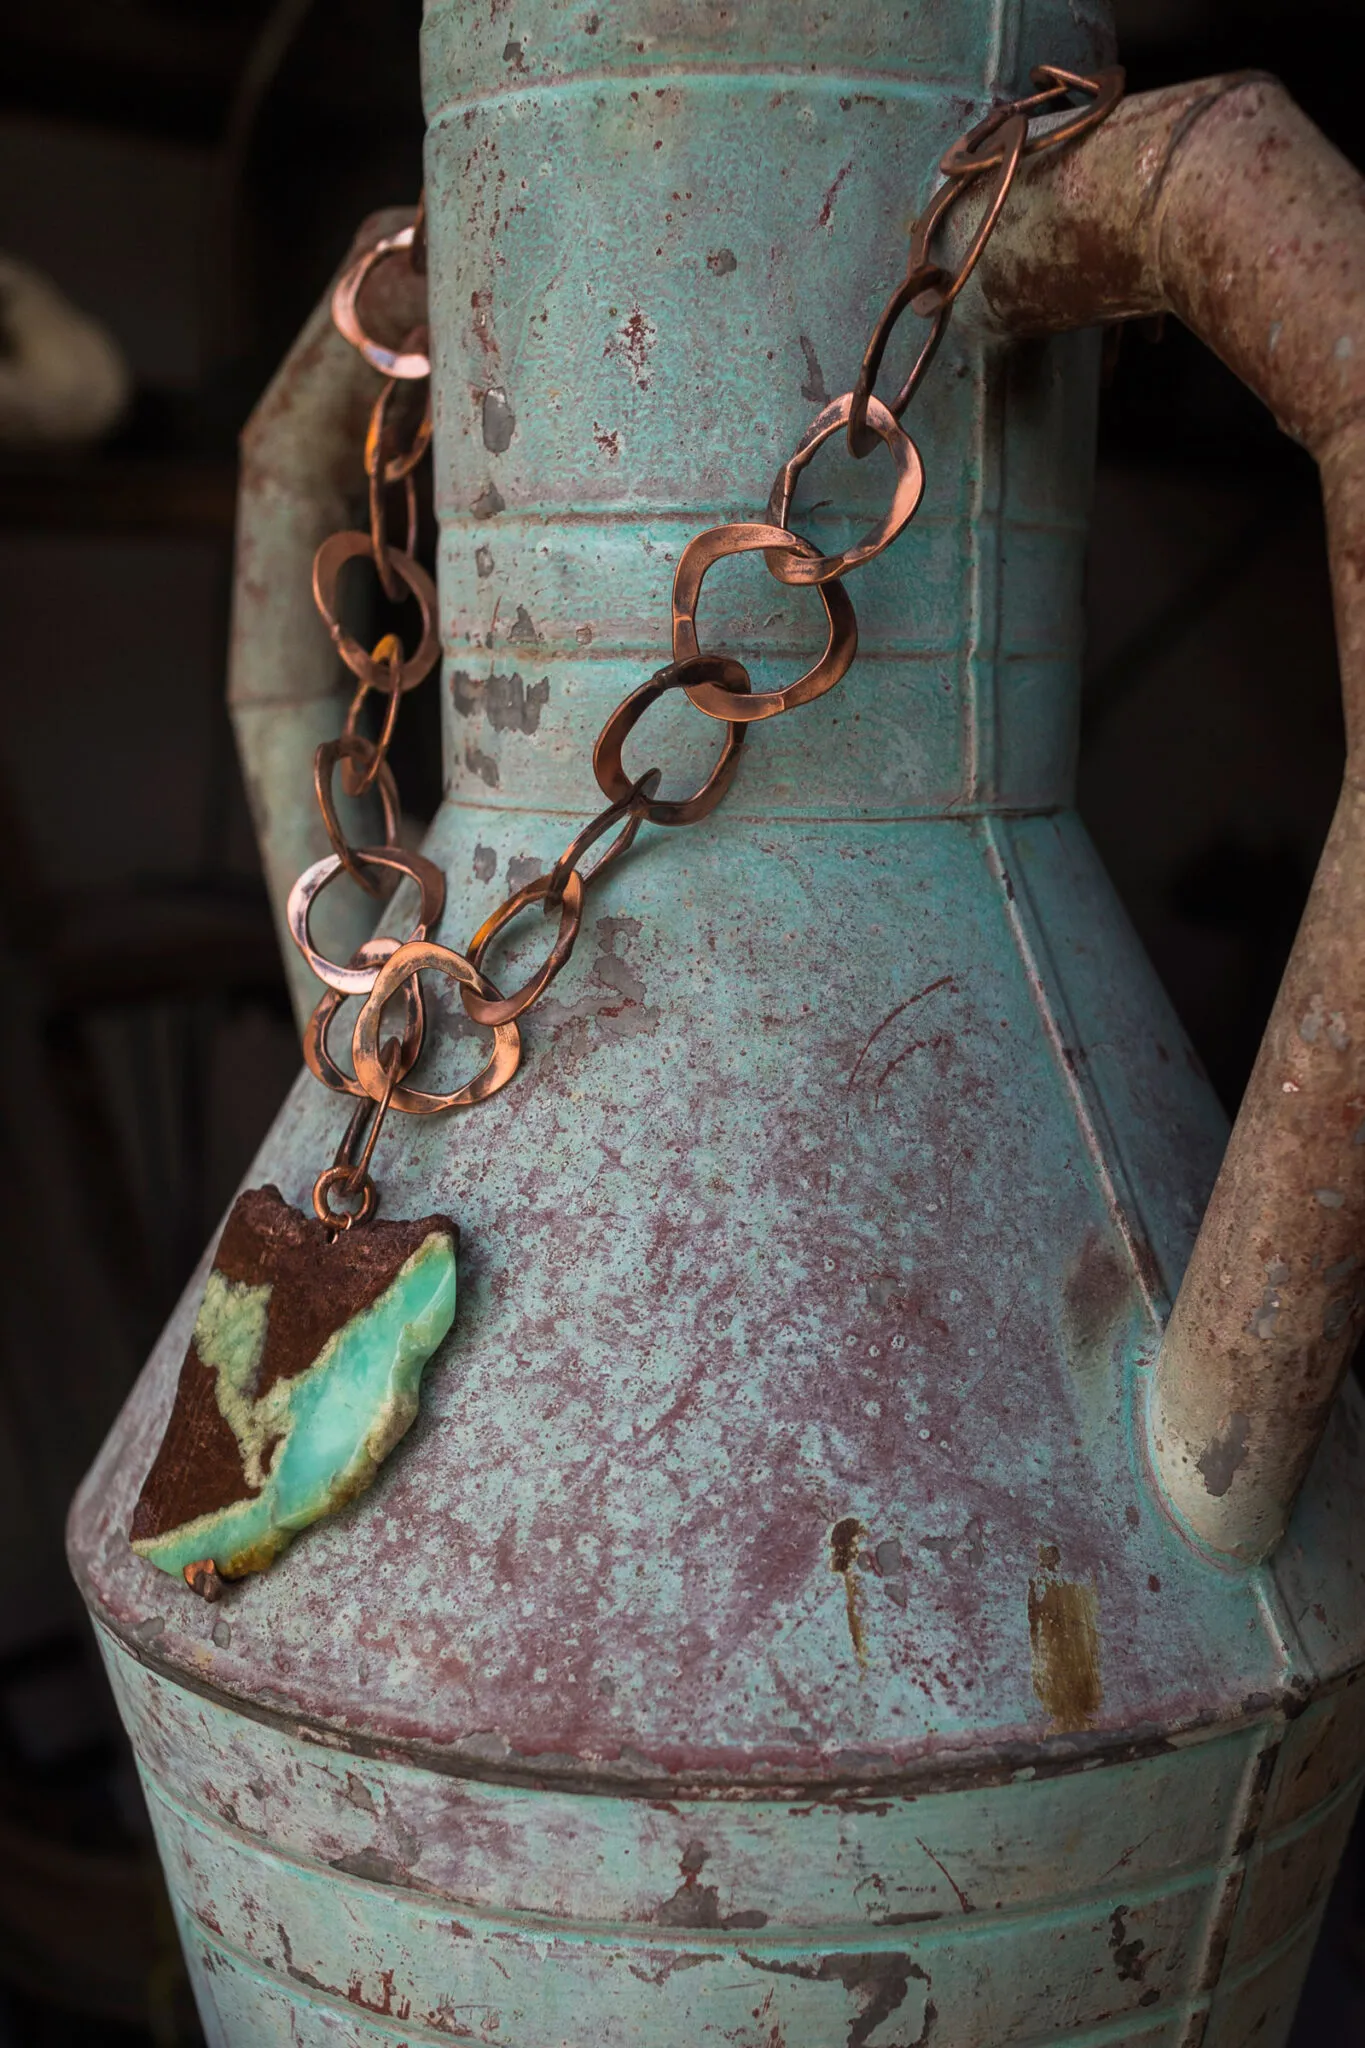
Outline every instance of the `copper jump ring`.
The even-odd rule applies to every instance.
[[[332,1022],[346,998],[338,990],[326,989],[312,1012],[303,1033],[302,1048],[305,1062],[315,1077],[333,1091],[370,1099],[362,1085],[337,1065],[328,1048],[328,1035]],[[425,1028],[425,1006],[420,980],[416,977],[404,982],[401,991],[404,1021],[400,1047],[399,1081],[411,1070],[421,1052]],[[398,950],[401,942],[392,936],[367,940],[354,952],[348,965],[377,970]]]
[[[551,953],[538,971],[513,996],[488,998],[469,985],[461,986],[461,998],[467,1015],[478,1024],[494,1026],[514,1021],[536,1001],[570,959],[581,925],[584,891],[583,878],[575,871],[570,873],[559,902],[560,919],[558,932]],[[502,904],[482,923],[469,945],[467,956],[470,966],[481,971],[484,956],[500,931],[531,903],[548,900],[554,872],[535,878]]]
[[[366,334],[359,319],[358,298],[371,272],[383,261],[406,252],[410,264],[416,241],[417,222],[392,235],[381,239],[347,268],[333,290],[332,317],[337,329],[371,365],[393,379],[411,380],[429,376],[431,364],[424,344],[421,350],[412,346],[414,337],[409,334],[402,349],[395,352]]]
[[[430,968],[496,1002],[501,994],[468,959],[448,948],[427,940],[406,943],[381,967],[355,1025],[353,1054],[357,1078],[374,1099],[381,1099],[390,1083],[379,1055],[379,1034],[385,1005],[407,979]],[[472,1082],[445,1095],[394,1084],[391,1097],[393,1108],[412,1114],[425,1114],[466,1107],[490,1098],[511,1080],[520,1064],[521,1040],[515,1021],[494,1026],[494,1048],[489,1061]]]
[[[1124,93],[1125,73],[1122,67],[1107,67],[1088,77],[1056,66],[1044,65],[1032,68],[1029,81],[1040,90],[994,109],[953,144],[939,163],[944,177],[957,178],[998,167],[1008,147],[1003,142],[990,152],[984,148],[1014,116],[1036,117],[1065,99],[1070,91],[1085,94],[1090,103],[1075,110],[1071,118],[1028,138],[1024,153],[1031,155],[1063,146],[1103,123]]]
[[[312,944],[309,927],[312,903],[344,867],[339,854],[331,854],[314,863],[296,879],[287,901],[286,918],[288,929],[308,965],[324,985],[343,995],[368,995],[381,971],[369,966],[339,965],[320,955]],[[438,921],[444,908],[445,884],[441,869],[421,855],[395,847],[377,848],[352,848],[353,859],[364,865],[372,865],[417,882],[420,892],[419,916],[410,938],[421,941]]]
[[[700,656],[687,663],[670,663],[617,705],[599,735],[593,751],[593,768],[599,787],[613,804],[621,804],[642,787],[625,774],[621,752],[628,734],[652,705],[671,688],[686,687],[691,676],[714,686],[736,705],[744,702],[751,683],[743,664],[725,656]],[[716,807],[730,785],[747,727],[731,718],[722,754],[704,785],[688,799],[670,800],[638,795],[642,817],[662,827],[694,824]]]
[[[895,468],[895,484],[890,509],[863,540],[833,556],[819,556],[813,561],[788,549],[766,551],[764,560],[771,573],[785,585],[823,584],[875,558],[895,541],[917,510],[924,487],[923,465],[916,446],[882,402],[871,397],[867,402],[867,422],[874,434],[886,444]],[[804,432],[792,456],[776,478],[767,508],[769,523],[786,531],[798,478],[820,447],[850,421],[855,397],[852,391],[828,404]]]
[[[313,564],[313,594],[337,650],[347,667],[374,690],[405,692],[424,680],[439,655],[439,611],[436,589],[428,573],[406,551],[388,548],[387,559],[420,608],[422,632],[417,649],[394,667],[382,666],[341,625],[336,613],[339,573],[346,562],[361,555],[376,560],[371,534],[345,530],[332,535],[318,548]]]
[[[378,896],[384,893],[382,885],[370,876],[357,861],[340,825],[330,787],[337,762],[362,762],[369,771],[368,778],[361,781],[357,795],[373,784],[378,786],[383,813],[385,847],[392,847],[399,843],[400,806],[396,782],[391,769],[373,743],[356,732],[319,745],[315,753],[313,774],[315,795],[330,842],[350,877],[369,893]]]
[[[815,583],[826,613],[829,630],[826,645],[818,661],[793,683],[781,689],[734,699],[724,687],[710,680],[684,682],[690,702],[709,716],[735,724],[768,718],[814,700],[834,686],[847,672],[858,647],[856,619],[850,599],[837,581]],[[691,540],[679,558],[672,591],[674,666],[696,659],[700,651],[694,624],[702,582],[708,570],[725,556],[757,549],[794,552],[819,565],[819,550],[779,526],[738,522],[711,529]]]
[[[570,873],[579,872],[585,888],[590,885],[617,859],[628,851],[647,816],[646,803],[655,795],[662,777],[662,770],[653,768],[632,785],[627,795],[604,810],[583,827],[560,856],[550,873],[545,902],[546,914],[556,907],[566,888]],[[622,819],[626,821],[623,829],[588,870],[578,870],[578,862],[600,837]]]

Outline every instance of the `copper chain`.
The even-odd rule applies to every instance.
[[[717,806],[730,785],[749,726],[816,700],[844,678],[857,652],[856,614],[840,579],[890,547],[918,509],[925,481],[919,451],[899,423],[937,352],[960,292],[984,252],[1024,156],[1068,143],[1103,121],[1121,98],[1124,73],[1115,67],[1089,77],[1044,65],[1031,73],[1032,93],[996,107],[941,158],[942,182],[911,230],[907,270],[875,325],[853,390],[829,403],[810,425],[774,483],[763,523],[728,523],[693,538],[679,558],[673,585],[671,661],[617,706],[595,744],[592,767],[608,806],[580,830],[549,871],[515,892],[480,926],[462,955],[428,936],[444,911],[445,879],[433,863],[401,847],[398,794],[387,758],[403,695],[426,677],[439,656],[437,590],[414,554],[417,520],[415,474],[431,441],[428,342],[421,327],[390,349],[364,331],[359,309],[362,286],[379,263],[397,259],[425,272],[425,218],[376,244],[345,272],[333,296],[333,317],[340,332],[385,376],[364,443],[370,530],[334,534],[317,550],[313,593],[339,654],[358,682],[341,737],[316,750],[314,788],[333,851],[299,877],[287,905],[290,932],[326,989],[305,1030],[303,1049],[309,1069],[331,1089],[360,1098],[333,1164],[320,1173],[312,1194],[315,1213],[333,1232],[365,1222],[377,1204],[370,1164],[381,1124],[390,1109],[418,1115],[474,1105],[506,1086],[521,1062],[518,1020],[545,992],[572,956],[588,891],[647,823],[673,828],[698,822]],[[701,648],[695,620],[703,579],[718,560],[760,550],[770,573],[783,584],[816,587],[826,615],[826,645],[811,667],[780,689],[755,693],[740,661]],[[823,444],[842,429],[858,459],[882,442],[891,455],[896,482],[886,515],[860,542],[828,557],[787,525],[798,479]],[[723,750],[706,783],[685,800],[659,798],[660,769],[632,780],[621,761],[626,736],[666,691],[677,690],[726,728]],[[310,939],[310,909],[317,894],[342,871],[376,896],[406,877],[419,892],[418,916],[407,939],[371,939],[343,964],[324,959]],[[493,1030],[492,1054],[474,1081],[440,1095],[406,1085],[424,1045],[426,1011],[420,976],[429,969],[454,981],[470,1019]],[[412,653],[390,632],[367,650],[340,625],[336,602],[342,567],[362,557],[371,562],[388,601],[416,600],[421,632]],[[508,924],[537,903],[559,923],[545,961],[520,989],[507,996],[483,972],[490,951]],[[983,181],[989,181],[986,209],[964,258],[951,271],[933,258],[933,245],[954,205]],[[345,840],[332,797],[336,769],[349,796],[377,789],[383,811],[383,845],[354,848]],[[907,309],[928,324],[913,367],[889,402],[873,392],[887,345]],[[347,995],[365,998],[352,1035],[353,1079],[338,1066],[328,1047],[329,1027]],[[383,704],[377,739],[361,731],[362,712],[372,694]],[[383,1013],[396,1000],[402,1023],[386,1034]],[[397,538],[390,529],[395,500],[402,520]],[[605,848],[585,867],[590,850],[610,834]],[[1030,124],[1048,114],[1062,117],[1040,129]]]

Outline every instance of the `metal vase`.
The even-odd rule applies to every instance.
[[[526,1023],[527,1064],[511,1089],[472,1115],[389,1125],[382,1170],[389,1213],[450,1212],[463,1229],[460,1310],[411,1435],[372,1493],[210,1609],[127,1549],[128,1512],[160,1434],[198,1294],[192,1286],[73,1509],[71,1550],[140,1764],[210,2042],[608,2048],[1209,2047],[1282,2043],[1365,1764],[1362,1603],[1349,1558],[1365,1541],[1359,1397],[1341,1403],[1281,1549],[1256,1568],[1207,1562],[1162,1513],[1143,1464],[1143,1389],[1227,1136],[1210,1091],[1073,811],[1082,562],[1093,453],[1096,348],[1085,334],[1005,351],[962,323],[909,416],[930,480],[918,521],[858,582],[859,660],[837,693],[751,733],[729,802],[695,831],[646,833],[603,883],[574,962]],[[599,809],[590,746],[611,705],[667,658],[670,575],[685,539],[714,519],[760,517],[775,473],[823,400],[847,387],[946,143],[1039,59],[1084,69],[1109,53],[1104,9],[1052,0],[818,6],[495,3],[428,6],[423,40],[448,793],[425,846],[450,881],[443,935],[455,945]],[[760,689],[791,678],[823,644],[818,598],[777,584],[754,557],[715,571],[702,604],[703,639],[741,655]],[[302,1205],[345,1117],[305,1076],[251,1171]],[[879,514],[886,475],[828,449],[807,482],[801,529],[832,550]],[[718,746],[710,723],[670,701],[637,734],[636,773],[660,764],[668,795],[703,778]],[[472,1073],[480,1035],[434,990],[435,1040]]]

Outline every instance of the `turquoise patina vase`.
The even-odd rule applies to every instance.
[[[1339,1409],[1286,1541],[1266,1566],[1215,1565],[1180,1537],[1154,1496],[1141,1455],[1140,1396],[1225,1143],[1222,1118],[1072,808],[1083,560],[1097,389],[1092,335],[1002,350],[960,324],[909,417],[929,479],[917,522],[858,582],[858,662],[836,693],[752,732],[728,803],[693,832],[646,834],[599,888],[575,960],[526,1022],[523,1073],[478,1112],[387,1127],[385,1215],[450,1215],[461,1228],[459,1312],[423,1383],[419,1419],[368,1495],[211,1608],[136,1556],[126,1536],[203,1288],[192,1287],[74,1507],[71,1550],[138,1758],[210,2043],[477,2043],[535,2048],[1001,2048],[1004,2043],[1226,2048],[1282,2042],[1365,1765],[1360,1597],[1346,1566],[1365,1502],[1355,1396]],[[447,792],[425,846],[449,883],[442,937],[457,945],[599,807],[590,748],[610,708],[666,659],[671,573],[686,539],[715,520],[760,517],[775,473],[824,399],[847,388],[947,142],[1040,59],[1086,69],[1109,55],[1104,11],[1064,0],[730,4],[429,5],[423,37]],[[756,689],[790,679],[822,642],[820,605],[747,559],[707,582],[705,636],[750,664]],[[302,1206],[339,1136],[337,1102],[304,1076],[251,1173]],[[688,788],[716,754],[710,723],[670,701],[639,734],[638,764]],[[837,465],[802,528],[833,549],[881,511],[883,462]],[[478,1054],[457,1005],[433,993],[433,1039],[452,1068]]]

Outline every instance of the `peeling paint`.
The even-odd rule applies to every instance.
[[[1222,1432],[1209,1442],[1197,1462],[1197,1468],[1210,1495],[1221,1497],[1229,1491],[1238,1472],[1246,1461],[1250,1436],[1249,1417],[1239,1411],[1230,1416]]]

